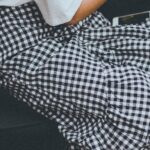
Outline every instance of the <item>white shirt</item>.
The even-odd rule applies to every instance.
[[[34,0],[36,2],[44,18],[47,23],[53,26],[59,25],[67,22],[70,21],[75,14],[78,8],[80,7],[82,0]],[[28,2],[33,1],[33,0],[0,0],[0,6],[17,6]]]

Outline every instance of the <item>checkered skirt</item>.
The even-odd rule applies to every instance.
[[[62,26],[52,27],[45,23],[38,8],[34,2],[32,2],[16,7],[0,7],[0,86],[8,90],[10,94],[26,104],[39,113],[52,120],[57,121],[59,130],[69,143],[68,149],[83,150],[129,150],[150,149],[150,57],[150,19],[139,25],[118,26],[112,27],[110,23],[100,12],[96,12],[76,25],[72,26],[60,25]]]

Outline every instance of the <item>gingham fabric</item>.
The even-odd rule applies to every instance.
[[[69,143],[68,149],[83,150],[150,150],[150,19],[139,25],[118,26],[112,27],[110,23],[100,12],[96,12],[79,23],[75,26],[62,25],[57,27],[51,27],[45,23],[38,8],[33,2],[16,7],[0,7],[0,86],[8,90],[10,94],[17,98],[20,101],[24,102],[34,110],[48,118],[54,120],[58,123],[58,127],[60,131]]]

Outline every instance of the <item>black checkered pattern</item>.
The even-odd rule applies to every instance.
[[[17,7],[0,7],[0,86],[6,89],[15,97],[19,100],[24,102],[39,113],[50,119],[55,120],[58,124],[59,130],[67,140],[70,146],[68,149],[83,150],[139,150],[148,148],[150,144],[150,19],[140,25],[133,25],[112,27],[108,21],[100,12],[96,12],[75,26],[69,26],[63,25],[56,27],[51,27],[45,23],[35,3],[31,2]]]

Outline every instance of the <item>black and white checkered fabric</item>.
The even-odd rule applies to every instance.
[[[99,12],[93,14],[75,26],[68,27],[64,25],[56,27],[51,27],[45,23],[35,3],[31,2],[17,7],[0,7],[0,86],[8,90],[17,99],[26,103],[39,113],[50,119],[55,120],[59,125],[59,129],[70,145],[69,149],[82,150],[149,150],[150,142],[150,20],[146,20],[146,22],[139,25],[120,26],[112,27],[107,19]]]

